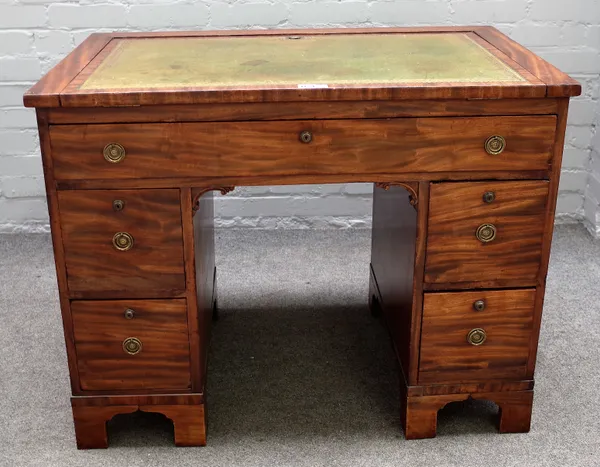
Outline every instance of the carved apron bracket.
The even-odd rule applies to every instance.
[[[400,186],[406,189],[409,193],[409,201],[412,206],[416,209],[418,202],[418,191],[417,184],[412,182],[376,182],[375,185],[377,188],[381,188],[385,190],[389,190],[390,186]]]
[[[224,195],[234,190],[236,186],[224,186],[212,185],[198,188],[194,188],[191,190],[192,196],[192,200],[193,212],[194,214],[198,211],[199,207],[199,201],[202,195],[210,191],[220,191],[221,194]]]

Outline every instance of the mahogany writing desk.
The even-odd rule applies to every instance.
[[[529,430],[533,395],[533,379],[562,155],[569,97],[580,94],[579,84],[491,27],[449,28],[93,34],[24,96],[26,106],[36,106],[72,390],[72,405],[79,448],[107,447],[106,422],[117,414],[138,411],[160,412],[173,421],[176,445],[205,445],[205,377],[210,325],[216,302],[212,192],[226,193],[240,185],[370,182],[375,183],[369,304],[374,314],[381,311],[391,334],[401,368],[402,421],[406,438],[435,437],[437,411],[449,402],[471,398],[493,400],[500,408],[500,432],[524,432]]]

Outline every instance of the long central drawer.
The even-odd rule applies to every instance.
[[[100,179],[155,178],[190,176],[214,177],[234,176],[357,174],[464,171],[548,171],[556,124],[555,116],[509,116],[505,117],[478,117],[410,118],[359,120],[325,120],[258,122],[177,123],[62,125],[50,126],[50,135],[55,178],[59,180],[74,179]]]

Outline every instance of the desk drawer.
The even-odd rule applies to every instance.
[[[429,283],[451,283],[506,280],[521,281],[523,286],[535,285],[541,258],[542,237],[544,232],[548,185],[548,181],[516,181],[498,182],[437,183],[431,185],[425,272],[425,281]]]
[[[426,293],[424,297],[419,373],[419,384],[459,382],[484,381],[498,379],[525,379],[529,353],[529,346],[532,332],[535,289],[520,290],[435,293]],[[484,343],[478,344],[484,336]]]
[[[58,197],[69,292],[72,298],[103,296],[124,297],[129,291],[138,294],[143,292],[150,293],[155,297],[181,295],[185,289],[185,282],[179,190],[166,189],[162,190],[108,190],[64,191],[58,192]]]
[[[190,369],[190,354],[185,300],[122,300],[118,301],[72,301],[71,306],[72,318],[79,377],[82,390],[102,390],[187,389],[191,386]]]
[[[190,176],[214,177],[219,176],[254,176],[308,174],[349,174],[431,172],[508,171],[548,171],[556,124],[555,116],[509,117],[443,118],[405,118],[378,120],[327,120],[256,122],[124,124],[69,125],[50,126],[50,135],[55,178],[59,180],[74,179],[121,179],[142,177],[155,178]],[[495,135],[503,137],[506,143],[501,154],[491,155],[485,150],[486,140]],[[489,150],[500,148],[498,138]]]

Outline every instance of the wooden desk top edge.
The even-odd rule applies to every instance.
[[[121,32],[92,34],[48,73],[24,95],[24,106],[29,107],[47,108],[66,107],[93,107],[173,104],[316,101],[329,100],[393,100],[416,99],[487,99],[510,98],[570,97],[581,95],[581,85],[567,75],[491,26],[473,26],[467,27],[370,28],[271,30],[152,32],[127,33]],[[66,88],[113,39],[127,38],[175,37],[261,36],[302,34],[307,35],[346,34],[420,33],[474,33],[504,55],[506,61],[512,62],[531,74],[541,83],[516,86],[497,84],[474,84],[460,85],[444,84],[423,86],[419,85],[393,87],[365,88],[358,87],[348,88],[285,90],[277,89],[267,92],[263,90],[168,91],[122,92],[83,94],[64,93]]]

